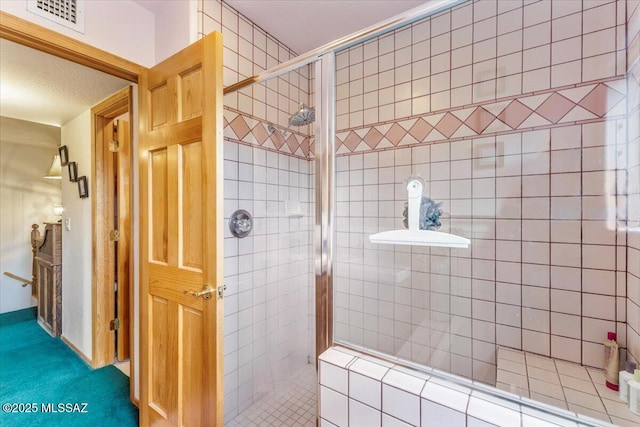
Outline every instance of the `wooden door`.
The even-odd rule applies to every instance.
[[[92,367],[97,368],[128,358],[133,362],[136,355],[130,351],[130,331],[133,327],[130,314],[133,299],[129,285],[133,276],[133,240],[131,219],[133,210],[131,171],[132,166],[131,123],[117,118],[129,116],[133,110],[132,87],[127,87],[94,106],[91,110],[94,141],[92,148],[93,168],[90,194],[92,202],[93,219],[92,228],[93,265],[92,278],[93,286],[92,295]],[[135,389],[136,372],[131,362],[131,392]]]
[[[142,74],[140,82],[140,132],[142,145],[140,153],[141,217],[140,231],[141,253],[141,425],[176,426],[223,426],[222,315],[222,300],[218,299],[216,289],[223,285],[222,256],[222,183],[222,37],[214,32]],[[214,289],[209,300],[193,296],[207,285]]]
[[[118,149],[114,156],[114,160],[116,173],[115,178],[116,194],[116,219],[115,229],[119,231],[120,236],[116,243],[116,257],[117,261],[116,270],[117,283],[116,304],[116,317],[119,321],[119,326],[116,331],[117,350],[116,355],[118,361],[129,359],[130,353],[130,303],[133,299],[132,290],[130,285],[131,261],[129,254],[132,244],[130,211],[131,201],[131,185],[132,181],[131,170],[131,151],[130,122],[126,120],[115,120],[116,139],[118,143]]]

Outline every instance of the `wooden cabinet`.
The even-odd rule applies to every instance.
[[[62,228],[60,223],[45,223],[45,227],[41,242],[37,248],[35,259],[37,282],[38,310],[38,323],[51,335],[55,337],[61,335],[62,299],[61,264],[62,250]]]

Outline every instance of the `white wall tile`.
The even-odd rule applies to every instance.
[[[470,399],[467,414],[470,416],[489,423],[500,426],[508,426],[519,425],[521,421],[521,415],[518,411],[490,402],[472,396]]]
[[[492,424],[474,417],[468,416],[467,417],[467,427],[491,427],[496,426],[496,424]]]
[[[380,410],[382,407],[381,401],[382,397],[382,388],[380,380],[376,380],[354,372],[349,372],[349,393],[350,397],[368,405],[376,409]]]
[[[381,426],[381,412],[377,410],[352,399],[349,399],[349,426],[358,427],[372,427]]]
[[[411,425],[397,419],[384,413],[382,415],[382,426],[385,427],[408,427]]]
[[[455,427],[464,427],[466,424],[466,416],[464,412],[460,412],[439,404],[430,401],[425,399],[421,399],[422,411],[422,427],[436,427],[445,425]]]
[[[347,394],[348,386],[348,379],[347,370],[323,361],[321,361],[319,369],[320,377],[320,384],[343,394]]]
[[[336,425],[322,418],[320,418],[320,426],[323,427],[333,427]]]
[[[429,381],[424,388],[421,395],[423,399],[423,417],[424,415],[424,403],[425,399],[435,404],[441,404],[451,409],[462,413],[466,412],[469,397],[468,390],[456,390],[431,381]]]
[[[348,425],[348,397],[323,386],[320,386],[320,416],[324,419],[340,427]]]
[[[417,427],[420,423],[420,398],[418,395],[412,394],[388,385],[383,384],[383,389],[382,408],[383,412]]]
[[[413,394],[419,395],[425,384],[425,380],[421,378],[404,373],[394,369],[391,369],[384,377],[382,380],[383,384],[387,384],[399,389],[406,391]]]

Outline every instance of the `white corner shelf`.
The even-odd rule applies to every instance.
[[[371,243],[401,245],[430,246],[437,247],[460,248],[468,248],[470,244],[470,240],[463,237],[447,233],[429,230],[416,230],[402,229],[382,232],[368,236]]]

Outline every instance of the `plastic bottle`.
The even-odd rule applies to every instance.
[[[619,376],[619,398],[624,402],[629,402],[629,382],[634,380],[634,372],[636,368],[636,364],[630,361],[626,361],[625,370],[620,371]]]
[[[634,380],[629,382],[629,407],[630,411],[636,414],[640,415],[640,369],[636,369],[634,372]]]
[[[616,332],[608,332],[607,339],[604,344],[605,352],[605,370],[606,386],[610,389],[617,391],[619,391],[619,385],[618,381],[619,373],[619,348],[616,339]]]

